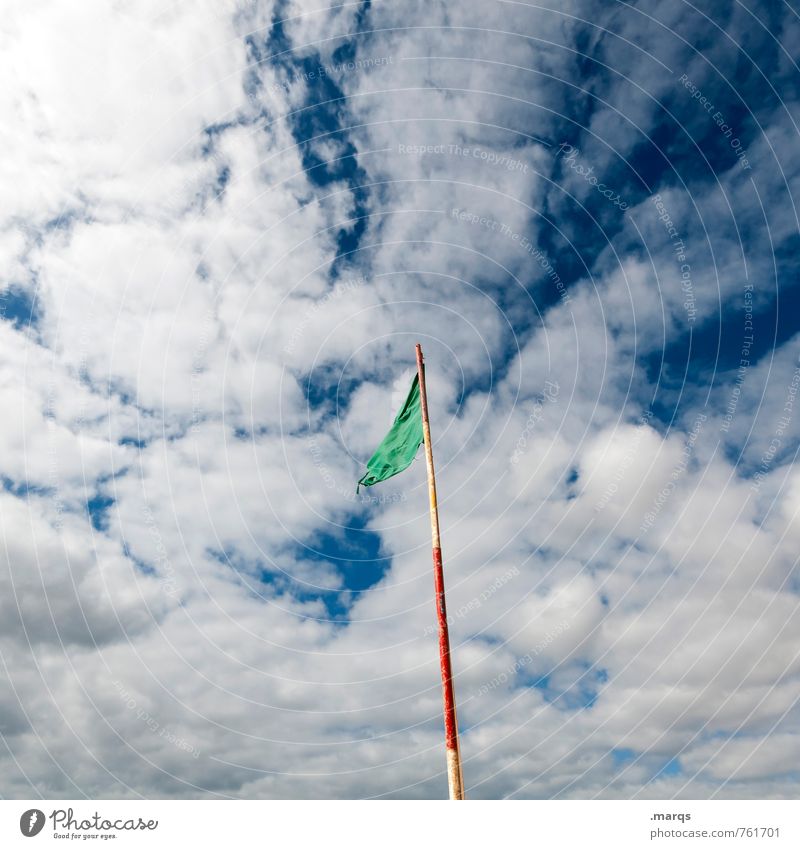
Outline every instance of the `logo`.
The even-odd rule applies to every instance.
[[[20,829],[22,834],[28,837],[32,837],[38,835],[44,827],[45,821],[45,815],[41,810],[33,808],[26,811],[20,816]]]

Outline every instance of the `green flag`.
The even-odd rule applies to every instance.
[[[391,428],[367,464],[367,471],[360,481],[357,490],[363,485],[368,487],[385,480],[405,470],[415,458],[418,449],[423,440],[423,430],[420,403],[419,378],[415,375],[408,395]]]

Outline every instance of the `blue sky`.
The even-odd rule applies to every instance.
[[[4,427],[0,652],[10,686],[0,692],[2,794],[9,797],[315,797],[358,798],[442,798],[446,791],[424,465],[356,496],[355,483],[408,391],[418,340],[426,353],[466,787],[475,798],[780,798],[794,795],[798,735],[800,478],[797,159],[800,19],[789,3],[471,3],[367,2],[321,8],[302,2],[71,4],[56,0],[19,9],[3,26],[8,89],[0,98],[7,132],[0,256],[0,334]]]

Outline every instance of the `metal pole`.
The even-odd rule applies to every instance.
[[[464,800],[464,792],[453,681],[452,674],[441,548],[435,478],[430,432],[423,356],[421,346],[417,343],[416,352],[429,496],[432,539],[434,579],[439,636],[439,647],[443,692],[447,768],[450,800]]]

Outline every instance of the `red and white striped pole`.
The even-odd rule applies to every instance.
[[[439,636],[439,649],[443,691],[446,750],[450,800],[461,800],[465,799],[458,734],[454,689],[452,674],[441,548],[435,478],[430,432],[423,356],[421,346],[417,343],[416,352],[429,496],[433,554],[434,580]]]

